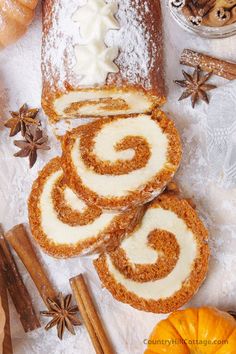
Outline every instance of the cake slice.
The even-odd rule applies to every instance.
[[[161,193],[167,184],[171,180],[178,168],[182,154],[180,138],[173,122],[161,111],[156,111],[151,115],[138,115],[134,117],[118,117],[101,119],[75,129],[65,135],[62,144],[63,151],[62,158],[62,164],[67,180],[68,186],[85,201],[108,210],[122,210],[138,206],[150,201]]]
[[[196,212],[185,199],[181,200],[176,196],[169,193],[164,193],[149,205],[139,226],[123,241],[118,249],[112,252],[101,255],[94,263],[99,276],[103,284],[117,300],[124,302],[140,310],[158,313],[169,313],[179,308],[191,299],[205,279],[208,267],[209,250],[208,243],[208,233]]]
[[[126,234],[127,230],[133,228],[139,216],[141,209],[134,209],[124,213],[106,213],[96,206],[86,204],[79,198],[74,193],[65,183],[61,162],[60,158],[55,158],[48,163],[40,173],[32,188],[28,203],[29,219],[32,234],[38,244],[50,255],[63,258],[111,249],[115,249]]]

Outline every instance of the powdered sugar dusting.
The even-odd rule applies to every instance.
[[[114,44],[120,48],[122,48],[119,56],[116,62],[120,69],[123,79],[124,79],[133,84],[138,84],[142,80],[146,88],[151,88],[151,82],[148,80],[150,68],[152,64],[149,48],[151,38],[150,34],[143,23],[143,18],[146,17],[150,10],[146,0],[144,2],[144,12],[140,10],[140,1],[127,0],[119,2],[119,10],[117,14],[117,18],[121,27],[120,31],[110,31],[107,36],[106,40],[109,45]],[[153,42],[153,52],[154,56],[157,49],[156,44]]]
[[[48,32],[43,42],[44,43],[42,55],[43,61],[42,68],[43,66],[43,72],[47,80],[50,84],[51,88],[55,88],[56,85],[60,89],[64,89],[64,81],[70,81],[71,72],[73,72],[73,68],[76,63],[74,53],[74,45],[81,42],[81,38],[77,24],[72,21],[72,17],[78,7],[84,4],[83,0],[75,1],[77,0],[71,0],[69,6],[67,0],[58,0],[55,6],[52,7],[52,13],[50,17],[45,16],[45,26],[48,26],[48,22],[51,21]]]
[[[150,2],[145,0],[143,3],[138,0],[123,0],[118,2],[118,11],[116,17],[120,26],[120,30],[109,30],[105,39],[105,43],[110,47],[118,47],[120,51],[119,57],[115,61],[120,70],[121,80],[126,80],[131,84],[140,84],[140,81],[147,88],[151,88],[151,83],[149,77],[150,70],[153,69],[153,58],[157,51],[157,43],[153,41],[144,23],[143,19],[150,11]],[[81,77],[75,74],[73,68],[76,63],[74,48],[76,44],[85,44],[84,40],[81,36],[79,31],[78,24],[74,23],[72,18],[79,6],[83,6],[87,0],[71,0],[68,7],[68,0],[57,0],[52,7],[52,12],[51,16],[45,16],[44,22],[46,28],[51,17],[52,22],[47,34],[44,37],[43,54],[43,68],[45,80],[49,82],[51,88],[55,90],[65,90],[64,82],[66,81],[74,87],[78,87]],[[108,4],[115,0],[107,0]]]

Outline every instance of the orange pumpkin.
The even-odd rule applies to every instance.
[[[225,312],[220,311],[214,308],[202,307],[173,312],[168,318],[158,323],[154,329],[148,341],[148,346],[144,354],[160,354],[165,353],[172,354],[236,354],[236,321],[232,316]]]
[[[0,46],[5,47],[8,45],[13,43],[23,35],[26,31],[29,25],[32,21],[34,16],[35,10],[36,5],[37,7],[38,0],[0,0]]]

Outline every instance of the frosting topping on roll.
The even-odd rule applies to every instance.
[[[132,170],[127,173],[120,171],[119,175],[111,174],[98,174],[93,168],[89,168],[84,162],[81,152],[80,145],[81,141],[78,136],[72,150],[72,160],[83,183],[94,191],[100,195],[105,196],[123,197],[129,194],[131,190],[136,190],[152,178],[167,164],[168,138],[152,118],[143,114],[138,117],[115,120],[109,124],[103,126],[101,130],[97,132],[94,141],[94,146],[93,153],[99,160],[107,163],[114,164],[121,161],[120,166],[124,165],[125,160],[127,162],[128,168],[135,155],[135,141],[140,137],[143,149],[146,145],[150,152],[150,156],[147,159],[146,164],[140,168],[134,166]],[[130,148],[118,150],[116,145],[126,139],[133,139],[133,147],[131,142]]]
[[[80,7],[75,13],[72,18],[75,22],[79,22],[80,28],[80,32],[82,36],[88,39],[95,38],[104,38],[106,32],[110,29],[119,29],[119,25],[117,21],[114,16],[118,10],[117,4],[114,0],[110,3],[107,3],[103,0],[88,0],[86,4]]]
[[[118,67],[114,64],[113,60],[118,56],[118,48],[112,48],[106,47],[104,43],[100,41],[93,42],[93,41],[85,45],[77,45],[75,48],[75,52],[77,60],[77,63],[74,69],[77,73],[82,75],[82,79],[80,80],[80,84],[88,86],[102,83],[105,83],[107,76],[110,71],[115,73],[119,71]]]
[[[114,16],[118,9],[115,2],[107,3],[103,0],[88,0],[86,4],[78,9],[72,18],[75,22],[79,22],[81,35],[86,42],[82,44],[80,43],[75,46],[75,54],[77,63],[74,68],[74,71],[81,76],[80,85],[88,86],[105,83],[109,73],[116,73],[120,70],[113,61],[118,57],[119,52],[116,46],[107,47],[105,43],[106,32],[109,30],[119,29],[119,25]]]

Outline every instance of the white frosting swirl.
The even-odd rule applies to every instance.
[[[103,0],[88,0],[86,4],[78,9],[72,18],[75,22],[79,22],[81,34],[86,43],[75,45],[75,54],[77,63],[73,70],[81,77],[80,82],[80,86],[92,86],[105,83],[108,75],[110,72],[115,73],[119,71],[119,69],[113,61],[118,57],[118,47],[107,47],[105,44],[105,37],[108,30],[120,28],[114,16],[117,11],[117,7],[116,3],[112,2],[108,4]]]
[[[118,10],[116,2],[107,3],[103,0],[88,0],[86,4],[78,9],[75,13],[72,18],[75,22],[79,22],[80,28],[80,32],[83,37],[90,40],[93,38],[100,39],[105,37],[106,32],[110,29],[119,29],[119,25],[117,21],[114,16]]]
[[[110,48],[106,47],[104,43],[100,41],[92,41],[85,45],[76,45],[75,50],[76,57],[77,59],[77,63],[74,69],[82,78],[80,81],[80,85],[88,86],[98,84],[105,83],[107,76],[110,71],[115,73],[119,71],[118,67],[114,64],[113,60],[118,56],[118,48]]]

